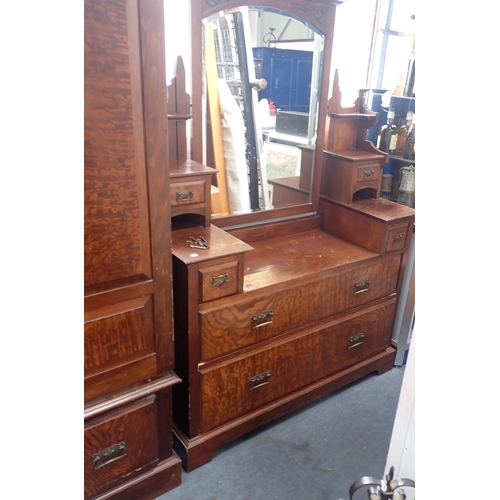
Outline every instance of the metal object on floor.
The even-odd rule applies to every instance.
[[[406,496],[405,491],[401,488],[408,487],[415,488],[415,481],[410,479],[393,479],[394,471],[394,467],[391,467],[388,475],[387,475],[385,480],[367,476],[360,478],[352,484],[349,490],[349,499],[353,500],[355,493],[360,489],[368,487],[368,500],[405,500]]]

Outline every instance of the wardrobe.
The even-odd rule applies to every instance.
[[[181,464],[172,447],[172,389],[180,380],[173,370],[172,276],[171,254],[165,62],[162,0],[84,0],[85,149],[84,184],[84,437],[84,499],[152,499],[181,483]]]

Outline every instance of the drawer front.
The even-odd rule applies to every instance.
[[[393,227],[389,227],[387,237],[386,247],[385,251],[389,252],[390,251],[400,250],[404,248],[406,243],[407,236],[408,230],[408,224],[400,225]]]
[[[234,261],[226,264],[200,269],[199,273],[200,289],[201,293],[200,302],[204,302],[232,295],[238,293],[239,276],[238,272],[239,268],[239,261]]]
[[[205,189],[206,185],[205,181],[187,181],[189,182],[176,183],[172,183],[170,187],[170,198],[171,206],[181,206],[196,203],[205,203]]]
[[[299,285],[255,299],[246,299],[236,296],[233,305],[200,311],[201,354],[202,360],[208,360],[280,334],[291,331],[316,321],[325,319],[333,315],[394,293],[396,289],[400,259],[400,255],[352,270],[335,273],[315,281]]]
[[[201,431],[205,432],[288,394],[341,370],[385,349],[390,343],[392,321],[395,309],[395,298],[382,305],[370,308],[360,315],[353,315],[338,321],[325,323],[321,326],[299,332],[280,343],[276,343],[268,348],[226,364],[219,365],[202,372],[201,378],[202,396],[202,408]]]
[[[84,499],[91,498],[108,489],[144,471],[147,466],[151,467],[158,461],[157,446],[155,396],[153,395],[125,407],[89,421],[85,424],[84,439]]]
[[[364,164],[366,165],[361,165],[356,168],[356,182],[362,182],[374,180],[377,180],[381,178],[381,170],[379,164]]]

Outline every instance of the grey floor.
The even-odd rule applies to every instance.
[[[336,500],[349,498],[349,488],[353,482],[363,476],[383,477],[404,371],[404,367],[395,367],[384,375],[371,374],[237,440],[218,449],[212,461],[189,473],[182,471],[182,485],[160,496],[155,500]],[[357,492],[362,499],[366,498],[366,493]]]

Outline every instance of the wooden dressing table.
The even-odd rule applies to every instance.
[[[382,169],[389,157],[365,141],[366,131],[377,119],[377,115],[364,107],[364,90],[351,108],[343,109],[337,75],[327,100],[327,79],[323,79],[319,109],[319,134],[316,147],[307,147],[305,171],[313,172],[312,181],[307,185],[312,201],[301,199],[298,204],[285,203],[270,212],[212,219],[209,227],[194,223],[172,233],[175,347],[175,371],[183,381],[173,388],[175,448],[189,472],[211,460],[218,447],[307,403],[371,372],[383,373],[393,367],[395,351],[391,344],[391,335],[405,264],[410,231],[414,218],[414,210],[379,198]],[[279,1],[266,3],[303,16],[318,27],[314,9],[321,9],[324,23],[333,23],[336,2],[303,1],[298,13],[296,2]],[[213,2],[193,2],[193,11],[200,16],[193,21],[194,26],[217,9]],[[210,248],[190,248],[189,241],[201,237]],[[223,8],[237,7],[238,1],[227,1]],[[326,36],[325,55],[330,53],[330,37]],[[193,106],[193,120],[199,119]]]

